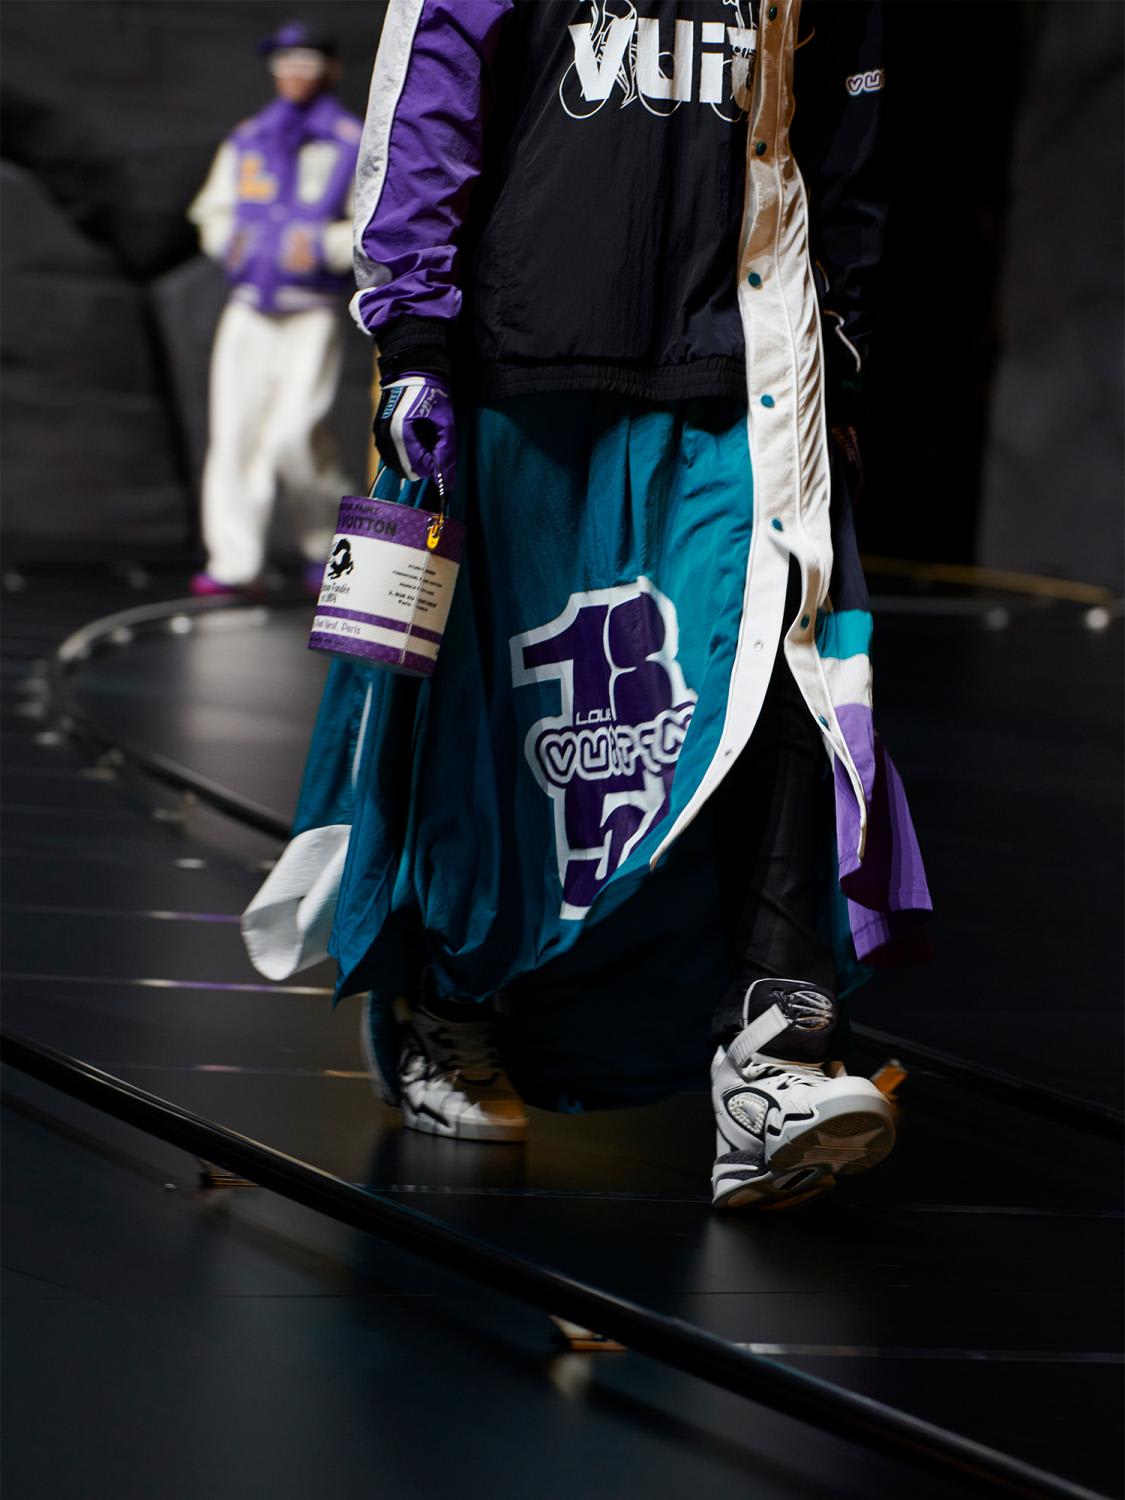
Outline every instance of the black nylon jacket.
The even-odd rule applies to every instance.
[[[664,401],[699,395],[745,396],[743,341],[735,297],[747,146],[746,115],[761,8],[719,0],[610,0],[606,5],[554,0],[498,0],[494,27],[476,40],[467,65],[479,68],[479,103],[452,136],[460,166],[472,169],[449,214],[450,280],[460,293],[456,315],[428,316],[427,299],[394,298],[389,317],[376,292],[358,295],[352,310],[378,341],[384,381],[409,368],[445,370],[451,364],[476,399],[571,389],[614,391]],[[886,195],[878,144],[883,85],[881,7],[847,0],[806,0],[801,11],[791,143],[809,195],[811,250],[823,315],[830,420],[850,420],[861,388],[864,359],[874,320],[874,281],[881,247]],[[440,175],[451,141],[436,127],[415,132],[423,147],[433,137],[432,171]],[[358,258],[381,241],[378,208],[369,223],[357,222]],[[450,10],[426,0],[417,26],[444,27],[448,36]],[[396,160],[393,126],[385,171],[418,171],[417,158]]]

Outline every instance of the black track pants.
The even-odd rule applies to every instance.
[[[714,1011],[713,1028],[716,1043],[728,1041],[742,1026],[743,999],[751,982],[764,978],[802,979],[835,991],[836,975],[831,949],[815,930],[824,874],[825,831],[834,815],[832,779],[819,730],[798,689],[779,646],[769,690],[751,740],[715,797],[716,860],[728,939],[730,984]],[[786,621],[794,613],[787,604]]]

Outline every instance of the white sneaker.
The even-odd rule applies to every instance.
[[[399,1060],[399,1082],[403,1123],[409,1128],[441,1136],[482,1141],[519,1143],[525,1141],[528,1124],[525,1107],[503,1068],[497,1053],[492,1013],[482,1004],[479,1019],[452,1021],[432,1015],[419,1006],[402,1014],[403,1037]]]
[[[840,1064],[805,1060],[811,1052],[825,1048],[836,1023],[836,1003],[826,991],[795,981],[758,981],[769,986],[770,1006],[748,1023],[727,1048],[718,1048],[712,1064],[712,1099],[717,1129],[717,1153],[712,1175],[713,1204],[727,1210],[754,1204],[764,1207],[791,1206],[818,1196],[835,1186],[837,1176],[854,1174],[875,1166],[890,1152],[896,1139],[893,1106],[869,1079],[848,1076]],[[779,1042],[786,1051],[797,1051],[799,1060],[765,1054],[764,1047],[776,1052]],[[751,1007],[752,985],[744,1015]]]

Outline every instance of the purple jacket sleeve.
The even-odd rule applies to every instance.
[[[393,355],[397,366],[408,347],[444,346],[463,299],[457,283],[457,240],[473,182],[479,176],[490,67],[501,24],[513,0],[390,0],[375,65],[356,176],[354,259],[358,290],[350,305],[355,322],[378,340],[383,364]]]

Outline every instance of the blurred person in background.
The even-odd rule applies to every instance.
[[[342,359],[342,297],[351,284],[352,196],[361,125],[332,95],[340,73],[334,42],[303,23],[286,24],[260,45],[276,85],[276,100],[238,126],[219,148],[206,182],[189,209],[204,253],[223,266],[232,290],[217,329],[211,358],[208,450],[203,474],[202,531],[206,554],[205,570],[191,580],[193,594],[232,594],[255,583],[263,569],[273,507],[279,488],[291,503],[309,590],[318,589],[340,496],[350,490],[325,423],[338,389]]]
[[[891,1106],[870,1080],[845,1074],[841,1000],[868,964],[914,956],[930,901],[906,799],[872,723],[869,607],[850,515],[857,411],[884,214],[877,141],[883,82],[880,8],[866,4],[730,3],[603,5],[391,0],[376,62],[356,188],[356,320],[378,343],[382,394],[374,425],[381,457],[404,479],[402,498],[427,504],[421,481],[440,472],[468,529],[465,559],[434,677],[422,686],[349,660],[334,662],[315,733],[292,842],[243,919],[249,952],[263,973],[280,979],[331,950],[341,996],[368,989],[363,1039],[375,1087],[413,1129],[449,1138],[520,1142],[526,1109],[502,1061],[493,1002],[526,996],[528,1011],[564,973],[572,999],[609,978],[608,1009],[634,993],[639,1023],[615,1050],[613,1086],[654,1076],[661,1032],[677,1008],[709,1011],[717,1149],[711,1183],[716,1206],[790,1206],[880,1162],[895,1142]]]

